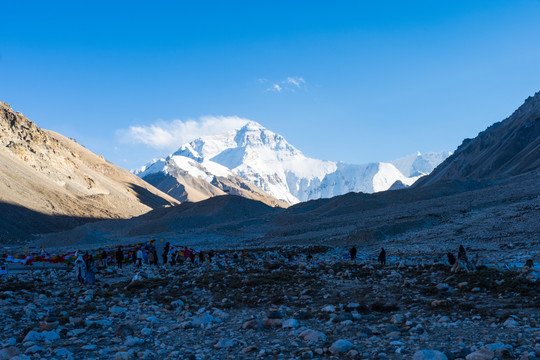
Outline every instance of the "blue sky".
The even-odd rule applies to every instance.
[[[282,136],[310,157],[354,163],[389,160],[415,152],[454,150],[462,140],[509,116],[528,96],[540,90],[540,0],[432,1],[381,1],[339,2],[246,1],[148,2],[55,2],[3,2],[0,26],[0,98],[41,126],[73,138],[114,163],[130,169],[171,152],[175,144],[154,139],[153,146],[137,141],[131,128],[156,137],[156,130],[174,133],[178,141],[215,131],[235,122],[233,116],[254,120]]]

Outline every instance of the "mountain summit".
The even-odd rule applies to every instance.
[[[370,193],[387,190],[397,181],[410,186],[421,173],[406,177],[392,163],[374,163],[357,165],[314,159],[307,156],[286,141],[284,137],[265,128],[259,123],[250,121],[237,130],[224,134],[199,138],[184,145],[169,157],[145,166],[135,173],[165,192],[169,192],[154,181],[150,176],[159,173],[172,173],[180,171],[187,171],[196,178],[214,182],[219,178],[239,178],[261,189],[272,197],[291,204],[314,199],[331,197],[351,192],[365,192]]]

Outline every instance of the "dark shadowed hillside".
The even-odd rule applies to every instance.
[[[497,179],[525,173],[540,168],[540,91],[533,96],[528,98],[513,114],[502,122],[496,123],[481,133],[474,139],[466,139],[458,149],[429,175],[417,181],[413,186],[418,187],[443,181],[470,179]]]

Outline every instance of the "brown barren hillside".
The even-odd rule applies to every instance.
[[[151,209],[179,203],[175,200],[129,172],[107,161],[102,157],[93,153],[76,142],[52,131],[44,130],[18,112],[14,112],[8,104],[0,102],[0,205],[2,212],[0,219],[0,241],[4,242],[26,236],[38,230],[61,230],[74,224],[97,219],[128,218],[146,213]]]

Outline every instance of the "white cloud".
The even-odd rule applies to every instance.
[[[299,88],[303,85],[305,84],[305,80],[301,77],[288,77],[286,81],[289,84],[291,84]]]
[[[298,89],[305,87],[306,81],[301,77],[296,76],[294,77],[287,77],[285,80],[274,82],[273,81],[271,87],[267,88],[267,91],[272,91],[277,92],[288,91],[293,92]],[[267,81],[267,79],[259,79],[257,80],[262,83],[262,80]]]
[[[250,120],[234,116],[206,116],[195,120],[174,120],[169,122],[163,121],[158,121],[153,124],[144,126],[132,126],[127,129],[118,130],[117,134],[121,142],[136,144],[143,144],[155,149],[162,150],[173,151],[177,150],[180,146],[199,137],[220,134],[240,128]]]
[[[273,86],[267,90],[280,92],[282,91],[282,87],[279,84],[275,83],[271,85]]]

